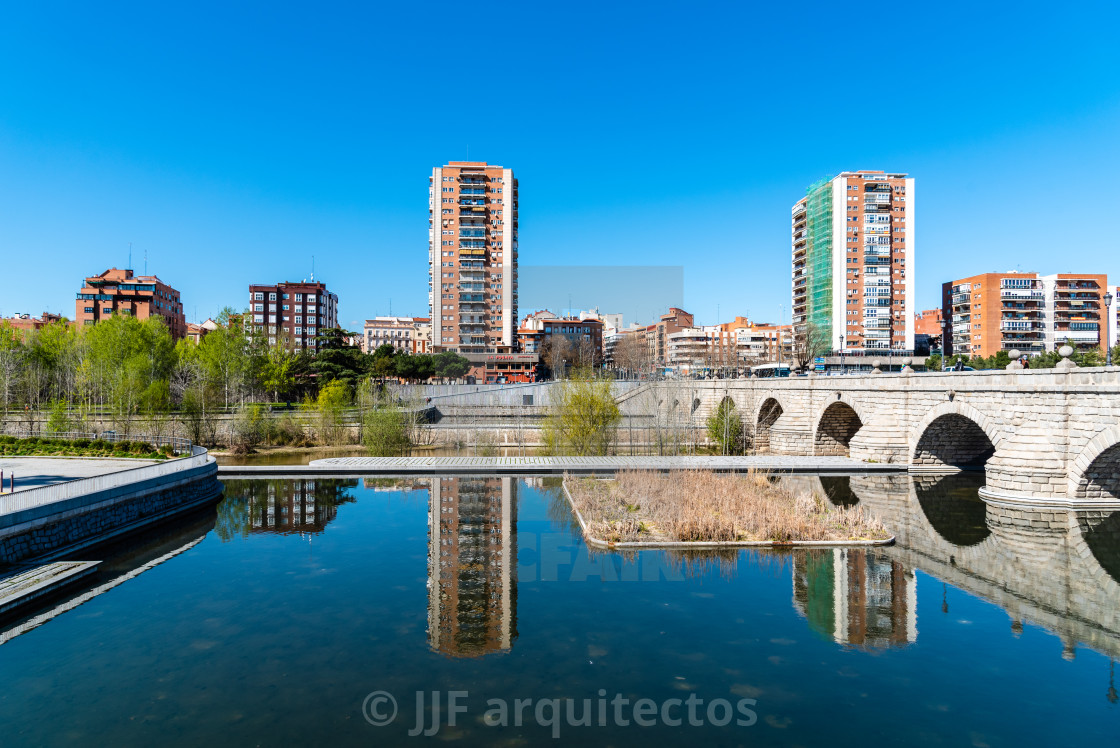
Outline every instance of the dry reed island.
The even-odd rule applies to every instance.
[[[860,543],[889,541],[892,537],[879,520],[860,507],[848,508],[834,507],[824,497],[762,473],[730,474],[701,471],[658,472],[652,471],[623,471],[610,480],[565,475],[564,484],[572,505],[582,518],[589,540],[611,544],[746,543],[794,544],[811,542]]]

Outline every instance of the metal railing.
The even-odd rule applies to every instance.
[[[103,475],[20,491],[0,496],[0,528],[20,522],[21,518],[6,516],[47,505],[93,495],[107,490],[135,484],[153,479],[165,477],[204,466],[212,459],[205,448],[193,446],[189,452],[180,458],[151,465],[128,469]]]

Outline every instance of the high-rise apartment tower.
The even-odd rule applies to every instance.
[[[481,367],[486,355],[512,351],[516,343],[518,315],[517,277],[518,238],[518,186],[512,170],[480,162],[453,162],[433,170],[430,182],[429,207],[429,294],[433,349],[457,351]]]
[[[914,350],[914,315],[915,207],[914,180],[903,174],[891,174],[875,171],[848,172],[813,184],[792,209],[793,286],[793,325],[798,334],[812,334],[814,351]]]

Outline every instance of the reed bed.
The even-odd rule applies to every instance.
[[[764,473],[726,474],[701,471],[662,473],[651,471],[622,471],[611,480],[565,477],[565,483],[592,536],[610,542],[722,542],[767,541],[773,542],[882,540],[891,537],[879,519],[860,508],[833,507],[824,496],[782,484]]]

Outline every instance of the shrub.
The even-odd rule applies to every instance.
[[[569,379],[555,384],[557,390],[553,396],[552,412],[545,423],[543,433],[546,454],[559,455],[606,455],[611,453],[617,429],[622,417],[615,399],[610,379],[597,376],[589,370],[576,370]]]
[[[707,420],[707,429],[709,437],[717,446],[720,454],[728,455],[741,453],[743,445],[743,428],[741,419],[732,400],[725,397],[720,403],[716,410]]]
[[[400,408],[389,406],[379,406],[367,411],[364,416],[363,429],[363,442],[372,456],[405,456],[412,445],[409,433],[407,416]]]

